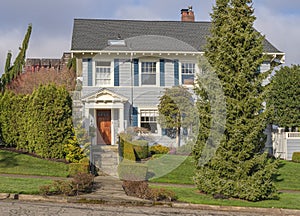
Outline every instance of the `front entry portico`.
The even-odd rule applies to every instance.
[[[104,88],[97,91],[86,96],[82,100],[84,107],[84,118],[88,120],[89,127],[95,127],[95,133],[92,140],[92,145],[112,145],[116,144],[117,140],[117,136],[120,132],[124,131],[125,125],[127,120],[124,119],[125,108],[127,107],[126,103],[128,102],[128,99],[116,93]]]

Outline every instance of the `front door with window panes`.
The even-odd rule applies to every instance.
[[[142,85],[156,85],[156,62],[142,62],[141,67],[141,81]]]
[[[96,62],[96,74],[95,85],[97,86],[101,86],[106,85],[106,86],[111,84],[111,62],[97,61]]]
[[[156,110],[141,110],[140,112],[141,120],[140,118],[141,126],[142,128],[146,128],[147,129],[152,133],[156,133],[158,132],[157,127],[157,121],[158,111]]]
[[[181,64],[182,80],[182,84],[185,85],[192,85],[194,84],[195,72],[195,64],[193,63],[183,63]]]

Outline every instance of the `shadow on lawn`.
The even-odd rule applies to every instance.
[[[14,167],[20,165],[17,162],[16,156],[17,157],[18,155],[17,154],[13,154],[6,152],[0,152],[0,168],[5,168]]]
[[[285,179],[281,176],[282,175],[278,173],[274,175],[273,176],[273,180],[275,183],[280,182],[281,182]],[[286,165],[284,163],[280,162],[278,166],[278,170],[284,167]]]

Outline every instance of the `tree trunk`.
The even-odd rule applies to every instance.
[[[180,135],[181,137],[180,129],[182,128],[178,127],[177,126],[176,133],[176,146],[179,147],[180,147]]]

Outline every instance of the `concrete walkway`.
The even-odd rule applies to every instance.
[[[122,187],[122,181],[114,177],[110,176],[97,176],[94,180],[95,187],[95,191],[89,194],[80,195],[76,198],[82,199],[99,201],[100,203],[117,204],[124,204],[145,205],[151,205],[152,203],[151,201],[138,198],[129,196],[126,195],[125,192]]]

